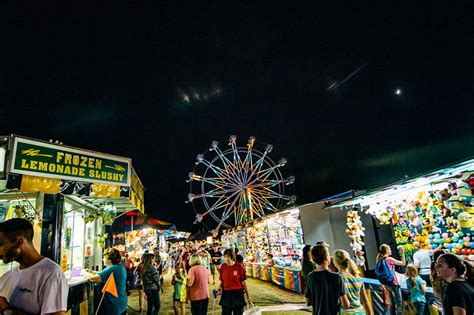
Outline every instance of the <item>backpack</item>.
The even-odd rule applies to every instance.
[[[376,276],[380,283],[384,285],[393,285],[395,278],[394,272],[389,268],[388,263],[387,263],[385,258],[383,258],[378,261],[376,265],[376,269],[375,270]]]

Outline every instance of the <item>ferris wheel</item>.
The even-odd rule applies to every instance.
[[[280,169],[286,164],[287,160],[282,157],[276,164],[269,155],[273,149],[272,145],[260,145],[253,136],[249,138],[246,146],[237,146],[237,136],[233,135],[229,137],[228,148],[221,149],[217,141],[213,141],[209,149],[203,154],[198,154],[196,158],[196,165],[193,171],[189,173],[190,192],[188,196],[188,202],[191,202],[196,213],[196,222],[202,222],[204,218],[210,217],[218,223],[215,232],[221,227],[229,228],[233,226],[237,226],[281,209],[287,205],[293,204],[296,200],[296,196],[288,194],[295,180],[295,176],[283,177]]]

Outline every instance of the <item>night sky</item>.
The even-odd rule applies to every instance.
[[[461,2],[448,8],[397,1],[375,7],[358,4],[329,7],[254,1],[175,1],[119,6],[119,2],[72,5],[58,2],[19,5],[17,0],[0,6],[0,32],[2,44],[0,51],[0,135],[13,133],[43,140],[57,139],[68,145],[133,158],[133,164],[146,188],[146,213],[175,223],[179,229],[196,230],[193,208],[184,202],[188,193],[187,174],[193,169],[196,155],[205,151],[214,139],[225,145],[230,134],[235,134],[242,145],[251,136],[274,146],[274,155],[288,159],[283,173],[296,176],[295,191],[300,205],[351,189],[370,189],[471,157],[474,153],[473,103],[472,10]]]

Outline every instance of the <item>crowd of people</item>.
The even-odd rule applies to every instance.
[[[143,311],[145,299],[147,314],[159,314],[161,306],[160,297],[163,286],[163,276],[170,267],[173,271],[171,283],[173,287],[173,307],[175,314],[185,314],[189,302],[192,314],[206,314],[209,306],[210,289],[209,284],[219,281],[218,289],[212,292],[215,298],[220,295],[221,314],[243,314],[245,305],[253,303],[246,282],[246,275],[241,256],[232,248],[223,250],[216,245],[211,247],[204,245],[196,247],[186,246],[165,255],[156,248],[151,251],[145,251],[137,263],[113,247],[106,249],[103,254],[103,271],[87,270],[90,283],[105,284],[113,274],[116,294],[104,294],[96,314],[126,314],[129,290],[136,288],[140,299],[140,307]],[[474,314],[474,269],[470,263],[442,250],[422,252],[414,257],[414,264],[407,264],[402,246],[398,247],[400,259],[393,258],[390,246],[382,244],[376,259],[377,276],[390,297],[394,314],[402,314],[402,287],[407,287],[406,291],[418,314],[424,314],[427,305],[425,296],[427,284],[431,284],[435,295],[443,301],[444,314]],[[22,219],[11,219],[0,224],[0,258],[5,263],[17,262],[18,266],[12,268],[0,278],[0,312],[7,314],[65,314],[67,310],[68,282],[60,266],[51,260],[40,255],[33,245],[33,227],[29,221]],[[322,241],[312,246],[305,246],[303,250],[303,274],[306,285],[305,295],[315,314],[373,314],[363,281],[361,269],[345,250],[336,250],[330,256],[329,245]],[[403,281],[398,277],[394,266],[405,267],[406,271]]]
[[[429,265],[429,280],[432,285],[435,296],[441,299],[443,304],[443,314],[469,315],[474,313],[474,267],[467,261],[462,261],[458,256],[438,250],[438,251],[422,253],[422,255],[428,255],[428,265],[425,258],[415,257],[414,264],[407,264],[403,247],[399,246],[400,260],[393,258],[390,246],[383,243],[379,248],[379,253],[376,259],[376,270],[381,271],[377,276],[388,294],[392,305],[392,314],[403,315],[402,286],[406,287],[409,299],[414,305],[416,314],[426,314],[426,290],[427,282],[419,274]],[[329,245],[322,241],[313,246],[306,245],[303,250],[303,274],[306,285],[305,295],[308,305],[312,306],[314,314],[372,314],[373,310],[370,306],[361,276],[361,271],[346,251],[337,249],[330,257]],[[406,267],[405,286],[400,281],[395,266]],[[427,275],[424,271],[422,275]]]

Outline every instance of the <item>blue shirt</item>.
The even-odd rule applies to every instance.
[[[126,291],[126,270],[123,264],[120,264],[108,266],[103,270],[98,273],[102,281],[102,285],[105,285],[111,274],[113,273],[117,291],[118,295],[118,298],[114,297],[111,293],[106,292],[101,306],[100,307],[100,312],[103,314],[121,314],[125,312],[127,308],[128,298]]]
[[[423,281],[418,275],[416,278],[415,276],[416,285],[417,286],[413,287],[409,278],[407,278],[406,283],[408,288],[410,292],[410,300],[413,302],[422,302],[426,303],[426,301],[425,294],[422,292],[421,287],[423,285]]]

